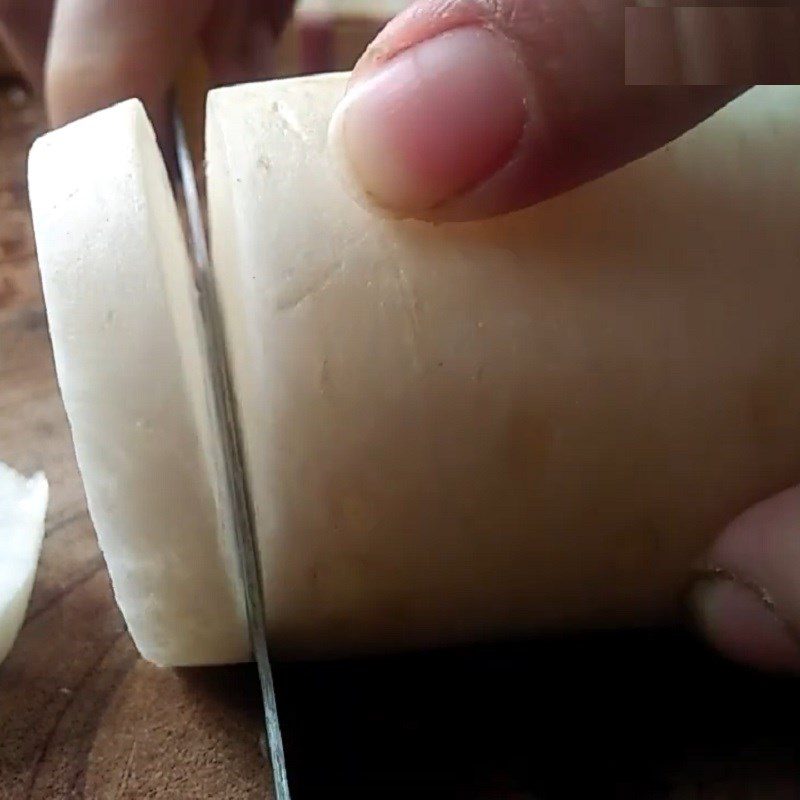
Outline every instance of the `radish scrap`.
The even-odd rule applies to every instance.
[[[26,478],[0,462],[0,663],[4,660],[12,646],[24,619],[33,584],[44,535],[44,525],[48,499],[48,483],[43,473],[38,473],[30,478]]]

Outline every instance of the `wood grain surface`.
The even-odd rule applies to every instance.
[[[723,664],[680,631],[645,631],[585,636],[334,663],[277,665],[278,698],[284,724],[290,777],[296,798],[394,797],[664,800],[788,800],[800,797],[799,685],[792,680],[761,677]],[[253,668],[161,670],[139,659],[114,603],[104,563],[95,542],[54,377],[29,225],[24,175],[25,153],[42,122],[38,107],[18,86],[0,86],[0,458],[27,473],[43,467],[52,485],[46,538],[27,620],[8,659],[0,667],[0,798],[4,800],[80,798],[268,798],[269,776],[259,740],[259,697]]]

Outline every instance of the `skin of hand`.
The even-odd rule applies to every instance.
[[[50,123],[55,127],[133,95],[143,100],[160,134],[167,130],[167,98],[176,74],[197,47],[201,47],[215,85],[267,78],[271,72],[274,43],[292,11],[292,0],[69,0],[0,0],[0,37],[35,88],[43,91]]]
[[[730,0],[712,25],[706,16],[663,21],[645,17],[631,25],[624,0],[423,0],[394,19],[377,37],[354,69],[349,88],[331,123],[331,137],[364,201],[395,215],[438,221],[480,219],[531,205],[601,175],[666,143],[698,123],[755,82],[779,82],[776,70],[796,76],[800,61],[795,43],[800,24],[796,9],[770,20],[742,16]],[[258,3],[241,0],[0,0],[0,33],[35,85],[44,89],[50,121],[56,126],[127,96],[141,96],[158,126],[175,73],[199,41],[202,45],[217,84],[268,76],[273,42],[291,11],[291,0]],[[714,646],[734,660],[767,669],[800,671],[800,487],[792,488],[748,510],[722,532],[699,570],[691,596],[699,627]]]

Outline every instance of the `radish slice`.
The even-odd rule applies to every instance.
[[[44,535],[44,526],[48,497],[48,483],[43,473],[39,473],[28,479],[17,473],[5,464],[0,463],[0,663],[4,660],[11,648],[24,619],[33,584]]]
[[[29,180],[36,240],[59,383],[70,423],[90,511],[111,576],[116,597],[140,652],[155,663],[175,665],[239,661],[249,654],[232,540],[218,525],[215,494],[217,468],[205,405],[206,373],[201,354],[195,298],[185,240],[161,156],[142,105],[132,99],[45,135],[34,144],[29,161]]]

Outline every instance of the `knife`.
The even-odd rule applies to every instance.
[[[198,296],[206,360],[209,367],[212,422],[223,464],[223,483],[220,502],[225,528],[234,532],[240,573],[242,580],[250,642],[257,667],[262,697],[266,737],[272,769],[275,800],[290,800],[282,737],[279,723],[272,671],[268,652],[259,548],[256,537],[254,506],[250,492],[240,423],[225,339],[224,325],[206,235],[193,161],[177,95],[173,93],[171,108],[177,160],[177,178],[184,197],[189,234],[188,238]]]

